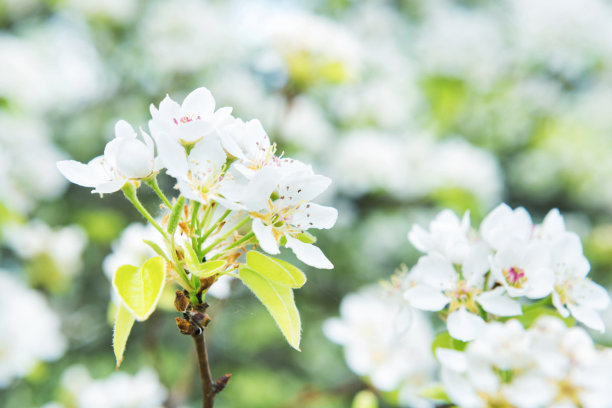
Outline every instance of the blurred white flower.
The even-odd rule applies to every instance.
[[[4,311],[0,316],[0,378],[0,389],[9,386],[12,380],[26,376],[33,370],[39,361],[54,361],[63,355],[67,346],[66,340],[60,330],[60,319],[50,308],[45,298],[37,292],[26,287],[7,271],[0,270],[0,308]]]
[[[332,318],[325,321],[323,328],[325,334],[330,340],[343,346],[346,362],[350,369],[359,375],[368,377],[374,386],[383,391],[391,391],[403,387],[405,400],[410,402],[410,406],[421,407],[433,406],[417,396],[419,389],[431,382],[435,366],[435,362],[431,353],[431,345],[433,334],[430,323],[417,311],[411,310],[398,294],[390,295],[383,286],[372,286],[348,295],[342,301],[340,308],[340,318]]]
[[[609,350],[597,350],[586,332],[578,327],[568,328],[559,319],[546,316],[538,319],[530,329],[525,330],[516,319],[503,323],[494,322],[488,325],[481,337],[468,345],[464,352],[438,348],[436,354],[443,367],[442,380],[446,391],[452,402],[463,408],[489,407],[495,405],[506,405],[520,408],[553,407],[569,407],[602,408],[607,406],[612,396],[608,381],[612,372],[612,362]]]
[[[52,229],[41,220],[35,219],[23,225],[13,223],[3,227],[3,237],[6,244],[22,259],[31,260],[41,256],[47,257],[54,262],[57,272],[70,278],[80,271],[82,264],[82,253],[87,243],[87,235],[81,227],[75,225]]]
[[[0,177],[0,201],[12,211],[25,213],[32,209],[36,201],[56,198],[63,193],[67,184],[64,178],[55,171],[49,171],[57,160],[64,158],[65,154],[52,144],[49,130],[45,123],[29,116],[0,113],[0,173],[4,176]]]
[[[106,145],[104,155],[96,157],[86,164],[71,160],[57,161],[57,168],[68,180],[76,184],[87,187],[94,187],[93,193],[98,193],[102,194],[116,192],[131,180],[142,180],[155,174],[161,167],[159,163],[155,158],[154,144],[150,136],[141,130],[142,141],[138,140],[137,135],[130,124],[122,119],[115,124],[115,138]]]
[[[166,388],[160,383],[157,373],[151,368],[143,367],[133,376],[124,372],[115,372],[103,379],[92,379],[87,369],[79,364],[68,368],[62,376],[63,387],[74,398],[77,408],[161,408],[168,395]]]

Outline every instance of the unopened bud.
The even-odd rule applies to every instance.
[[[194,325],[186,319],[176,317],[175,320],[177,324],[177,326],[180,332],[185,335],[198,335],[201,330],[200,328]]]
[[[201,326],[205,327],[210,323],[211,319],[209,315],[205,313],[199,312],[192,312],[191,317],[195,322]]]
[[[200,278],[201,287],[200,289],[201,291],[205,291],[209,289],[216,280],[218,275],[214,275],[206,278]]]
[[[188,297],[187,297],[183,291],[177,290],[174,302],[174,306],[178,312],[185,312],[189,309],[191,304]]]
[[[222,376],[218,379],[217,380],[215,384],[215,393],[221,392],[227,385],[233,374],[229,373]]]

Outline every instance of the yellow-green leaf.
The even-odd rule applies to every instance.
[[[277,284],[294,288],[299,288],[303,286],[306,281],[306,276],[301,270],[287,262],[276,258],[270,257],[255,251],[248,251],[246,258],[248,267],[254,270],[267,279]]]
[[[244,284],[250,289],[267,309],[277,324],[290,345],[294,348],[299,351],[299,347],[301,332],[301,323],[299,313],[295,304],[292,289],[288,287],[277,284],[266,279],[255,271],[247,267],[242,267],[239,271],[239,275]]]
[[[118,368],[122,362],[127,340],[135,320],[134,316],[125,308],[123,304],[120,304],[116,313],[113,335],[113,348],[117,363],[116,367]]]
[[[134,266],[128,265],[121,266],[114,275],[113,284],[125,307],[140,321],[146,320],[154,310],[162,292],[165,281],[165,273],[164,260],[161,256],[148,259],[140,268]]]
[[[351,407],[354,408],[378,408],[378,402],[377,398],[375,394],[368,390],[362,390],[356,394]]]
[[[205,278],[213,275],[219,272],[221,268],[225,267],[226,261],[222,260],[218,260],[214,261],[209,261],[201,264],[196,272],[199,278]]]

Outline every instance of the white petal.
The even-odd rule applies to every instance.
[[[167,95],[160,103],[158,111],[155,111],[153,105],[151,105],[151,113],[154,120],[158,119],[165,122],[172,121],[172,119],[177,118],[181,115],[181,106]]]
[[[211,115],[214,113],[215,105],[215,101],[210,91],[204,87],[200,87],[191,92],[184,100],[182,106],[183,113],[190,114]]]
[[[591,308],[587,306],[579,306],[571,304],[566,305],[574,318],[581,322],[590,328],[601,332],[605,332],[605,326],[603,321],[597,312]]]
[[[467,371],[468,367],[468,362],[465,353],[455,350],[443,348],[437,348],[435,352],[437,358],[441,365],[454,371],[461,373]]]
[[[276,185],[279,177],[279,172],[274,167],[264,167],[255,173],[251,180],[242,191],[241,202],[245,204],[246,207],[252,211],[257,211],[266,209],[268,207],[268,203]]]
[[[573,299],[580,305],[588,306],[596,310],[605,310],[610,304],[610,298],[607,290],[598,284],[589,280],[585,280],[573,288],[572,295]]]
[[[298,207],[291,220],[291,224],[299,228],[304,229],[314,228],[319,229],[329,229],[334,225],[337,219],[338,212],[334,207],[324,206],[314,203],[305,203]]]
[[[57,167],[61,174],[72,183],[86,187],[94,187],[97,185],[109,180],[108,177],[101,178],[99,173],[90,166],[73,160],[65,160],[57,162]]]
[[[188,168],[187,156],[183,146],[178,142],[165,133],[161,133],[156,135],[153,133],[155,141],[157,145],[159,157],[166,168],[168,174],[176,178],[187,178]]]
[[[279,185],[279,192],[281,203],[288,205],[294,205],[303,201],[310,201],[315,198],[325,190],[332,183],[330,178],[320,175],[299,175],[295,176],[285,177]]]
[[[254,233],[258,240],[260,245],[263,250],[270,254],[279,254],[280,252],[278,245],[274,236],[272,232],[272,226],[265,226],[261,220],[257,218],[253,218],[252,227]]]
[[[299,260],[311,266],[321,269],[333,269],[333,264],[330,262],[319,248],[311,244],[306,244],[295,238],[288,236],[286,236],[287,241],[286,246],[292,250]]]
[[[143,143],[136,139],[124,139],[119,148],[116,158],[117,171],[125,177],[133,179],[141,179],[147,177],[152,173],[154,166],[154,161],[153,152]]]
[[[422,310],[433,311],[437,311],[441,310],[449,303],[450,299],[447,297],[439,290],[426,285],[418,284],[417,285],[405,291],[404,298],[414,307]]]
[[[553,291],[555,280],[554,272],[549,268],[539,268],[534,270],[526,270],[526,274],[528,278],[527,287],[524,295],[532,299],[539,299],[547,296]]]
[[[123,138],[132,139],[137,137],[137,136],[133,128],[127,121],[123,120],[120,120],[116,122],[115,127],[115,137],[118,138]]]
[[[472,286],[483,278],[487,271],[489,271],[491,267],[489,258],[491,253],[489,248],[483,241],[472,246],[465,259],[462,268],[465,279],[467,279],[469,285]]]
[[[343,345],[348,343],[351,341],[353,334],[352,330],[347,325],[344,321],[338,318],[331,318],[324,321],[322,329],[325,336],[334,343]]]
[[[192,149],[189,155],[189,163],[191,169],[199,172],[203,172],[208,174],[221,168],[226,161],[227,156],[222,147],[220,140],[216,137],[206,137],[197,143]]]
[[[98,194],[112,193],[117,191],[120,190],[127,181],[128,180],[111,180],[113,181],[106,182],[96,186],[96,189],[92,190],[92,193],[100,193]]]
[[[443,383],[445,391],[453,402],[458,406],[465,408],[480,408],[484,406],[483,402],[478,396],[474,388],[474,385],[464,376],[452,370],[445,368],[443,368],[441,372],[441,379]]]
[[[522,311],[520,303],[504,295],[503,296],[504,289],[499,287],[491,291],[485,292],[477,296],[476,300],[483,308],[486,312],[499,316],[508,316],[521,315]]]
[[[454,287],[458,279],[458,275],[452,264],[444,257],[436,253],[424,256],[420,258],[417,264],[414,268],[417,275],[422,277],[424,283],[439,290],[450,290]]]
[[[418,225],[414,225],[408,234],[408,239],[415,248],[422,252],[426,253],[433,246],[431,236],[428,231],[427,231]]]
[[[484,328],[486,324],[482,318],[472,313],[468,312],[465,308],[462,307],[448,315],[447,325],[450,336],[462,341],[471,341],[477,338]]]
[[[568,309],[564,307],[564,306],[561,301],[559,294],[555,291],[553,291],[552,296],[552,302],[555,307],[559,313],[562,317],[566,318],[570,316],[570,313]]]

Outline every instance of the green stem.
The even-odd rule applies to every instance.
[[[205,248],[202,252],[206,254],[212,249],[220,243],[222,242],[230,236],[233,232],[237,230],[242,226],[248,221],[250,220],[250,216],[247,216],[223,235],[211,244]],[[227,210],[226,213],[228,213]]]
[[[126,183],[123,187],[122,190],[125,196],[144,217],[148,221],[161,233],[164,238],[167,238],[167,234],[164,230],[151,215],[138,199],[134,185],[130,183]]]
[[[199,244],[201,245],[219,226],[231,212],[231,210],[226,210],[222,216],[216,221],[214,225],[211,226],[198,240]],[[201,252],[205,254],[209,251],[205,250]],[[208,224],[208,220],[207,219],[206,224]]]
[[[170,210],[173,206],[160,188],[157,182],[156,176],[153,176],[148,179],[144,181],[148,186],[152,188],[158,196]]]
[[[211,258],[210,260],[215,260],[217,259],[229,251],[243,244],[247,243],[254,238],[254,233],[251,231],[240,239],[230,245],[221,252],[220,252]]]

